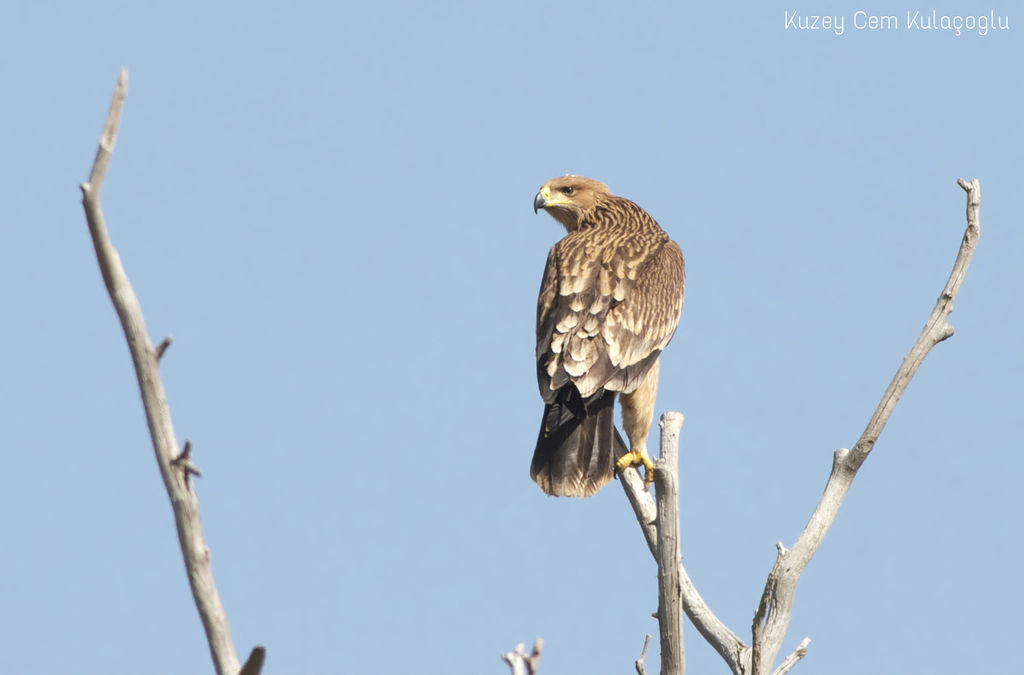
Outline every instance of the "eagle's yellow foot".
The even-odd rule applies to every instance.
[[[628,452],[618,459],[616,465],[617,472],[620,472],[632,466],[636,466],[643,465],[645,469],[644,474],[644,480],[645,486],[649,486],[653,480],[653,462],[645,449],[641,449]]]

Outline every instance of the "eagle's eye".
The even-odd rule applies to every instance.
[[[574,193],[575,190],[573,186],[566,186],[561,189],[561,190],[565,195],[570,196]]]

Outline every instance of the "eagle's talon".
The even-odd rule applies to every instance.
[[[654,469],[653,462],[645,450],[641,449],[628,452],[618,459],[616,463],[616,475],[628,468],[634,466],[643,466],[644,470],[644,474],[643,478],[645,488],[647,488],[653,483],[653,475]]]

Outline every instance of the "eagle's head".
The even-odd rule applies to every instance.
[[[542,208],[570,231],[576,229],[584,217],[605,197],[610,195],[608,187],[601,182],[580,176],[569,174],[549,180],[541,187],[534,200],[534,212]]]

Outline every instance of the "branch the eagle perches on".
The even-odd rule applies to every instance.
[[[806,638],[772,671],[789,623],[797,581],[832,524],[856,474],[868,456],[902,394],[931,348],[954,334],[948,319],[980,235],[979,221],[980,181],[957,179],[967,198],[967,226],[950,276],[920,334],[896,372],[853,450],[842,448],[834,452],[831,472],[821,497],[801,535],[789,550],[778,541],[776,562],[771,569],[752,623],[752,644],[747,644],[714,615],[691,581],[678,557],[678,478],[677,443],[683,419],[681,413],[667,412],[661,419],[661,454],[655,473],[657,504],[645,488],[637,470],[629,469],[621,475],[621,482],[659,569],[659,623],[661,631],[662,675],[683,675],[682,632],[678,628],[679,604],[666,608],[664,603],[679,602],[696,629],[719,653],[735,675],[785,675],[806,653],[810,638]]]

